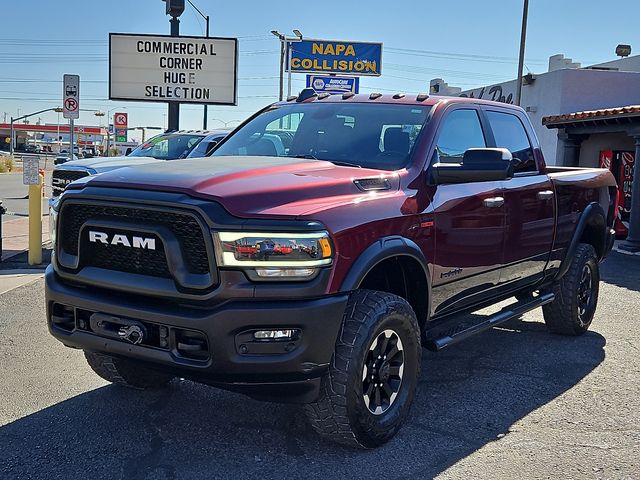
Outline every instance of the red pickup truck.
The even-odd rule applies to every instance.
[[[437,351],[540,306],[550,332],[568,335],[584,334],[594,318],[598,294],[599,264],[612,248],[617,185],[609,171],[598,169],[547,167],[527,115],[518,107],[473,99],[401,95],[320,95],[305,89],[299,96],[267,107],[253,116],[220,143],[210,158],[124,168],[72,182],[51,213],[55,250],[46,275],[46,304],[49,332],[67,346],[82,349],[91,368],[108,381],[139,388],[161,387],[177,376],[266,399],[304,403],[314,429],[337,442],[373,448],[393,437],[407,416],[418,384],[422,347]],[[506,307],[471,324],[461,315],[511,298]]]

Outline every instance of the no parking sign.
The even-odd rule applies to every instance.
[[[66,119],[79,119],[79,88],[80,90],[79,81],[79,75],[64,74],[63,79],[63,117]]]

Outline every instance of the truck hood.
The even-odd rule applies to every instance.
[[[213,199],[219,202],[232,214],[240,217],[259,216],[300,216],[341,204],[355,202],[378,195],[396,195],[399,188],[399,178],[397,173],[380,170],[341,166],[325,161],[282,157],[220,156],[122,168],[77,182],[79,189],[82,185],[141,189],[183,193],[196,197]],[[376,191],[363,189],[356,184],[357,179],[373,179],[381,189]]]
[[[81,159],[67,162],[55,168],[57,169],[64,170],[87,170],[87,169],[96,173],[101,173],[127,166],[131,166],[164,161],[151,157],[137,157],[117,156],[115,157],[97,157],[85,159]]]

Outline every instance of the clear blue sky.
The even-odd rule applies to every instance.
[[[512,79],[516,73],[522,0],[378,1],[328,2],[194,0],[201,10],[212,17],[212,35],[239,37],[239,102],[237,107],[210,107],[210,117],[226,121],[242,119],[261,107],[277,99],[278,83],[278,40],[269,33],[273,28],[289,34],[294,27],[310,38],[384,42],[381,78],[364,78],[361,82],[361,91],[428,91],[429,79],[440,77],[451,84],[466,89]],[[131,125],[163,125],[166,104],[112,102],[108,100],[108,32],[168,34],[169,25],[162,0],[4,0],[0,32],[0,116],[21,114],[60,105],[62,73],[78,73],[82,80],[82,107],[104,110],[126,105]],[[636,0],[605,2],[590,0],[531,0],[525,65],[533,72],[546,71],[548,56],[561,52],[584,65],[612,60],[617,43],[630,43],[640,54],[640,37],[638,26],[640,3]],[[181,34],[203,35],[205,22],[188,6],[181,18]],[[202,106],[181,106],[181,128],[200,128],[202,120]],[[304,86],[304,75],[294,75],[294,92]],[[95,124],[97,119],[84,112],[79,122]],[[56,114],[44,114],[42,122],[56,122]],[[418,55],[408,54],[400,49],[421,50]],[[220,121],[210,120],[210,127],[221,126]]]

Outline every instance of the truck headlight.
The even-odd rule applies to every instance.
[[[49,234],[51,243],[54,248],[56,243],[57,226],[57,222],[58,212],[52,204],[49,209]]]
[[[328,233],[324,231],[311,233],[279,233],[239,232],[214,232],[214,239],[216,243],[216,254],[218,265],[222,267],[238,267],[255,270],[255,274],[261,279],[296,279],[300,280],[312,278],[317,272],[317,268],[331,264],[333,255],[333,248]]]

